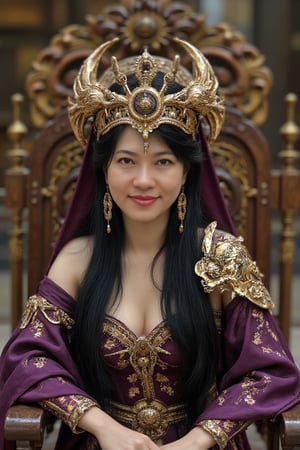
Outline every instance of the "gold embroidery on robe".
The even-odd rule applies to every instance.
[[[48,399],[40,402],[43,407],[53,414],[58,417],[66,423],[74,433],[78,434],[84,432],[78,427],[78,423],[83,414],[89,409],[94,406],[99,406],[97,403],[89,398],[78,395],[69,395],[67,396],[62,396]]]
[[[223,450],[226,446],[228,441],[228,436],[226,433],[219,424],[222,421],[216,420],[204,420],[206,421],[201,421],[199,425],[206,431],[211,434],[217,443],[219,447],[219,449]]]
[[[64,311],[60,308],[54,305],[49,302],[44,298],[38,295],[32,295],[28,300],[24,311],[22,316],[20,328],[23,329],[27,327],[31,323],[35,321],[39,310],[43,315],[50,323],[55,324],[60,324],[64,325],[67,329],[71,329],[75,321]]]
[[[210,419],[201,421],[198,425],[211,434],[217,443],[217,446],[214,446],[213,449],[223,450],[230,441],[233,449],[237,449],[237,447],[232,440],[235,436],[245,429],[250,425],[251,421],[243,421],[221,420],[215,420]]]
[[[47,358],[45,357],[35,357],[30,360],[29,361],[37,368],[42,368],[46,365],[47,361]]]
[[[265,317],[262,311],[255,309],[252,312],[252,317],[256,320],[257,324],[257,328],[253,335],[252,339],[252,343],[261,349],[262,352],[270,354],[272,353],[280,357],[286,357],[286,353],[283,347],[280,352],[278,349],[278,336],[274,332],[270,326],[269,321]],[[272,348],[270,339],[265,340],[265,336],[270,337],[277,345],[276,349]]]
[[[237,238],[227,233],[215,234],[217,223],[213,221],[204,231],[204,236],[202,244],[202,248],[204,255],[195,265],[195,273],[202,278],[202,285],[206,293],[212,292],[216,288],[223,292],[229,289],[233,290],[234,294],[240,295],[247,298],[255,304],[263,308],[268,309],[275,307],[269,294],[262,281],[262,275],[256,264],[251,258],[245,246],[244,246],[242,237]]]
[[[256,403],[255,396],[261,392],[265,390],[266,386],[271,382],[271,377],[266,375],[259,381],[259,385],[257,385],[257,380],[255,377],[255,370],[249,376],[245,376],[244,380],[241,385],[242,391],[239,397],[234,403],[239,404],[244,401],[247,405],[252,405]]]
[[[30,329],[32,333],[35,338],[40,338],[44,334],[45,330],[44,324],[40,321],[36,319],[36,320],[31,323],[30,325]]]

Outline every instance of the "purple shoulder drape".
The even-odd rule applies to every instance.
[[[35,319],[29,322],[25,328],[21,329],[19,324],[4,348],[0,361],[0,449],[4,448],[3,433],[3,427],[7,409],[16,402],[21,403],[34,403],[52,397],[76,394],[89,397],[83,389],[83,384],[75,364],[69,352],[69,332],[63,325],[51,323],[38,309]],[[62,288],[52,282],[49,278],[45,277],[38,287],[37,294],[64,312],[71,318],[74,301]],[[48,316],[52,315],[51,308],[47,312]]]

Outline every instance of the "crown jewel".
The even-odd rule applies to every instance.
[[[85,144],[84,127],[88,120],[92,117],[97,133],[97,138],[106,133],[112,128],[120,124],[129,124],[143,135],[145,150],[148,145],[149,134],[161,124],[166,123],[172,124],[195,137],[198,122],[200,118],[205,118],[209,126],[209,140],[216,138],[222,125],[224,114],[223,100],[217,94],[218,82],[212,68],[207,60],[198,49],[185,41],[175,38],[174,40],[186,50],[193,59],[194,67],[193,75],[180,64],[180,57],[176,55],[173,61],[159,56],[151,56],[146,48],[140,56],[130,57],[118,62],[115,56],[111,57],[111,67],[97,79],[97,71],[99,63],[105,51],[115,43],[118,38],[103,44],[94,51],[83,64],[74,83],[74,99],[70,99],[69,106],[69,117],[76,136],[80,143]],[[160,91],[153,87],[152,83],[158,72],[165,73]],[[181,91],[171,94],[166,94],[168,86],[175,81],[184,86]],[[125,95],[121,95],[108,89],[114,78],[117,83],[123,87]],[[132,90],[128,87],[127,78],[131,74],[135,75],[139,85]]]

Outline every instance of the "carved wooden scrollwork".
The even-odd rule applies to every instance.
[[[213,146],[212,151],[213,157],[221,189],[222,189],[230,214],[239,234],[246,237],[246,226],[248,218],[248,205],[249,199],[255,197],[257,194],[257,189],[250,186],[248,178],[248,165],[245,157],[245,153],[239,148],[227,142],[219,141]]]
[[[51,243],[54,243],[62,225],[70,199],[72,195],[79,172],[79,168],[84,149],[75,141],[62,145],[57,153],[52,165],[49,182],[47,186],[43,187],[41,191],[42,196],[49,198],[51,203],[51,219],[52,223],[50,227],[52,235],[51,238]]]
[[[152,53],[158,53],[170,57],[174,57],[174,50],[170,44],[174,36],[186,39],[201,49],[211,62],[214,67],[220,83],[220,91],[225,97],[228,104],[237,108],[259,125],[264,122],[267,114],[267,98],[272,82],[270,70],[264,64],[264,58],[257,48],[246,42],[245,37],[226,24],[221,23],[214,26],[207,26],[204,14],[194,12],[188,5],[170,0],[159,0],[155,2],[148,0],[121,0],[118,5],[114,5],[102,11],[99,15],[87,16],[85,25],[73,25],[63,28],[51,41],[48,47],[39,53],[27,78],[26,88],[31,101],[32,120],[35,126],[43,127],[46,121],[59,112],[67,103],[68,96],[72,96],[73,81],[82,62],[97,45],[116,36],[120,37],[120,44],[112,50],[117,59],[137,53],[146,45]],[[102,62],[104,68],[110,64],[109,53]],[[182,55],[182,63],[188,67],[190,63],[186,55]]]

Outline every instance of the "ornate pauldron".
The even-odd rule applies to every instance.
[[[44,298],[38,295],[32,295],[28,300],[24,311],[22,316],[20,328],[22,329],[26,328],[29,324],[35,320],[39,310],[43,315],[50,323],[55,324],[60,324],[64,325],[67,329],[71,329],[74,323],[74,321],[67,313],[57,306],[50,303]]]
[[[202,284],[206,293],[212,292],[216,287],[222,292],[226,290],[232,290],[234,294],[240,295],[247,298],[256,305],[268,309],[274,306],[269,294],[262,281],[262,275],[256,264],[251,258],[245,246],[244,246],[242,237],[237,238],[229,234],[225,233],[215,236],[214,233],[217,226],[217,222],[212,222],[205,230],[202,244],[202,248],[204,255],[195,265],[195,273],[202,278]]]

